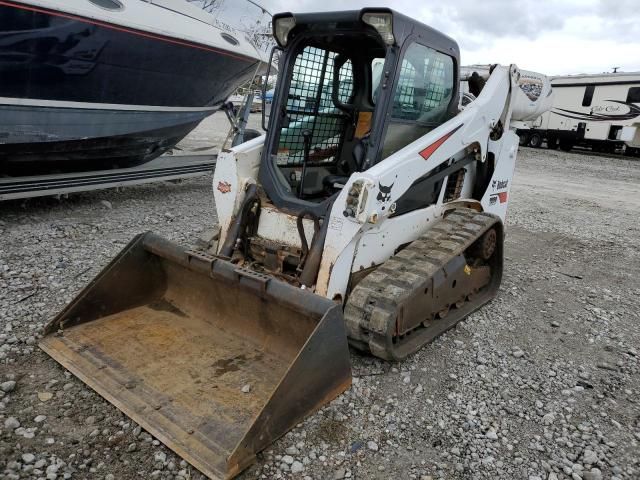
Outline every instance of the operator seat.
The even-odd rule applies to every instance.
[[[362,171],[362,167],[365,159],[366,149],[365,142],[369,137],[369,132],[366,135],[359,139],[353,148],[352,154],[355,167],[356,167],[354,171]],[[331,174],[324,177],[323,181],[323,185],[326,190],[331,193],[344,187],[350,177],[350,175]]]

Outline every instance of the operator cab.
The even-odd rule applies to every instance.
[[[322,199],[327,195],[331,195],[340,184],[344,184],[351,172],[361,170],[364,151],[359,144],[369,134],[374,107],[371,68],[372,62],[384,58],[384,50],[368,38],[351,38],[345,36],[330,42],[323,38],[316,38],[309,42],[304,42],[295,56],[292,78],[286,99],[279,112],[281,119],[277,147],[274,160],[291,191],[300,198],[309,200]],[[308,145],[305,172],[301,171],[305,165],[305,141]]]
[[[260,180],[270,200],[279,207],[298,213],[307,210],[321,217],[353,172],[363,171],[421,137],[456,114],[459,55],[457,43],[440,33],[388,9],[365,9],[361,11],[293,15],[281,14],[274,16],[274,35],[283,52],[280,58],[279,73],[260,172]]]

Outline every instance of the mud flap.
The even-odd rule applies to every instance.
[[[226,261],[187,251],[151,233],[136,237],[67,308],[48,325],[40,345],[43,350],[196,468],[212,479],[226,479],[234,477],[254,461],[256,454],[312,413],[347,389],[351,382],[350,360],[341,307],[329,300],[272,278],[240,269]]]

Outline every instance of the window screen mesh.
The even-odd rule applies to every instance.
[[[341,145],[346,119],[346,115],[335,107],[332,96],[334,70],[337,53],[313,47],[306,47],[297,57],[294,64],[292,78],[286,98],[286,116],[280,132],[276,164],[283,166],[295,166],[303,164],[304,148],[303,132],[307,130],[311,132],[311,143],[310,160],[316,163],[330,163],[334,161]],[[337,96],[339,101],[348,103],[353,93],[353,77],[351,61],[347,61],[341,67],[339,73],[339,90]]]

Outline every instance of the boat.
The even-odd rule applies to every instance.
[[[251,79],[268,58],[266,50],[252,40],[261,36],[255,25],[239,29],[220,20],[221,2],[197,0],[0,0],[0,175],[39,173],[47,171],[86,170],[133,166],[152,160],[173,147],[206,117],[216,111],[237,87]],[[246,11],[240,16],[245,23],[256,21]],[[269,13],[257,8],[257,16]],[[233,5],[229,13],[236,14]]]

